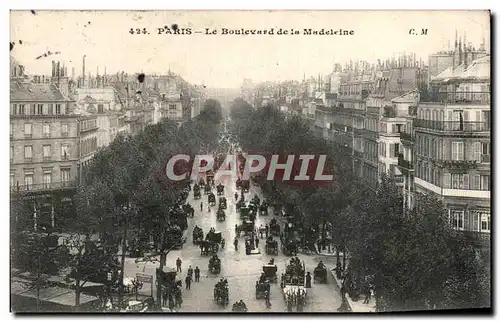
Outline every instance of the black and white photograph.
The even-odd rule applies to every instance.
[[[10,210],[10,312],[17,313],[183,314],[188,313],[234,314],[319,313],[337,315],[390,313],[492,313],[491,194],[492,129],[491,100],[491,14],[488,10],[346,11],[75,10],[10,10]]]

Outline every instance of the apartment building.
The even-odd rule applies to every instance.
[[[12,80],[10,84],[10,185],[14,195],[34,200],[30,204],[31,212],[35,214],[38,223],[49,227],[54,226],[54,219],[57,214],[65,212],[68,207],[68,199],[77,183],[78,174],[77,165],[79,158],[79,148],[78,115],[72,113],[75,107],[73,101],[62,93],[67,93],[67,78],[61,68],[53,74],[53,83],[44,83],[27,80]],[[57,197],[53,196],[56,191]]]
[[[490,172],[491,152],[490,134],[491,130],[490,99],[490,56],[486,56],[469,63],[467,59],[462,58],[460,66],[452,66],[431,80],[429,98],[421,101],[413,126],[415,133],[415,186],[417,192],[433,193],[442,199],[448,211],[450,222],[456,230],[469,232],[478,238],[489,238],[491,226],[490,211],[491,170]]]

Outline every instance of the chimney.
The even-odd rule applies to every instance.
[[[85,61],[86,55],[83,56],[82,69],[82,87],[85,87]]]
[[[55,67],[56,69],[55,61],[52,61],[52,77],[56,77],[56,71]]]

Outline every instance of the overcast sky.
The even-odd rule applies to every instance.
[[[130,11],[37,11],[35,15],[29,11],[11,11],[11,42],[17,43],[10,54],[27,68],[29,74],[50,74],[52,60],[64,61],[70,74],[73,66],[77,76],[82,74],[82,57],[86,54],[86,73],[96,74],[97,70],[102,74],[105,66],[108,74],[123,70],[127,72],[164,73],[170,69],[192,83],[222,88],[235,88],[241,86],[243,79],[248,78],[255,82],[270,80],[301,80],[303,76],[315,76],[331,72],[333,63],[359,59],[375,62],[378,58],[383,60],[401,52],[414,52],[427,61],[428,54],[447,48],[448,42],[453,46],[456,28],[462,37],[466,31],[467,42],[472,42],[478,47],[483,36],[489,49],[490,26],[488,13],[483,11],[318,11],[311,12],[295,11],[193,11],[189,12],[161,11],[134,12]],[[197,30],[229,28],[266,29],[296,29],[302,32],[303,28],[355,30],[353,36],[322,36],[318,35],[282,36],[249,35],[243,36],[191,34],[193,35],[157,35],[156,28],[172,24]],[[130,35],[129,28],[148,28],[150,35]],[[412,27],[418,32],[423,28],[429,29],[426,36],[408,35]],[[48,51],[62,53],[46,58],[34,59]]]

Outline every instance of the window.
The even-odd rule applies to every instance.
[[[452,160],[456,161],[460,161],[464,160],[464,146],[463,142],[452,142]]]
[[[11,107],[11,115],[16,115],[17,113],[17,104],[12,104]]]
[[[25,106],[24,104],[20,104],[19,107],[19,113],[17,114],[21,115],[25,115]]]
[[[49,160],[51,157],[51,146],[49,145],[43,145],[43,156],[44,160]]]
[[[10,149],[10,160],[11,164],[13,162],[14,154],[14,146],[11,146]]]
[[[176,104],[169,104],[169,109],[176,109]]]
[[[61,157],[64,161],[65,160],[69,159],[69,148],[68,144],[64,143],[65,144],[61,144]]]
[[[56,114],[56,115],[60,115],[61,113],[61,104],[55,104]]]
[[[50,123],[44,123],[43,126],[43,136],[46,137],[50,137]]]
[[[32,188],[33,184],[33,174],[31,173],[26,173],[24,179],[24,183],[25,185],[27,190],[30,190]]]
[[[37,104],[37,109],[36,111],[38,115],[42,115],[43,113],[43,104]]]
[[[452,174],[451,179],[452,177],[452,189],[468,189],[469,187],[469,175],[467,174]]]
[[[490,163],[490,156],[491,152],[490,147],[490,143],[488,142],[482,142],[481,145],[481,155],[482,153],[481,160],[479,160],[479,161],[487,163]]]
[[[53,105],[54,104],[48,104],[48,115],[52,115],[54,114]]]
[[[481,176],[479,175],[473,175],[472,178],[472,189],[475,190],[481,190]]]
[[[464,228],[464,211],[451,210],[450,213],[450,218],[451,228],[454,229],[459,230],[463,230]]]
[[[47,171],[45,171],[43,175],[43,184],[45,189],[51,188],[50,187],[52,176],[51,172]]]
[[[61,124],[61,135],[64,136],[68,136],[68,124]]]
[[[15,187],[15,175],[14,173],[10,173],[10,187]]]
[[[65,183],[70,181],[70,169],[68,169],[64,168],[66,169],[61,169],[61,180],[64,184]]]
[[[98,104],[98,113],[104,113],[104,105],[102,104]]]
[[[481,175],[481,190],[488,191],[490,191],[490,176],[488,175]]]
[[[10,137],[12,140],[13,136],[13,125],[14,124],[10,123]]]
[[[30,107],[30,115],[35,115],[36,113],[36,106],[35,104],[31,104]]]
[[[32,155],[32,146],[25,146],[24,149],[24,155],[26,160],[28,161],[32,161],[33,156]]]
[[[491,225],[490,214],[488,213],[482,213],[480,214],[481,218],[481,231],[488,232],[490,232],[490,223]]]
[[[473,146],[474,152],[474,160],[476,161],[481,162],[482,158],[482,146],[481,142],[474,142],[474,148]]]
[[[32,124],[30,123],[25,123],[24,127],[25,137],[26,137],[30,138],[32,135]]]

